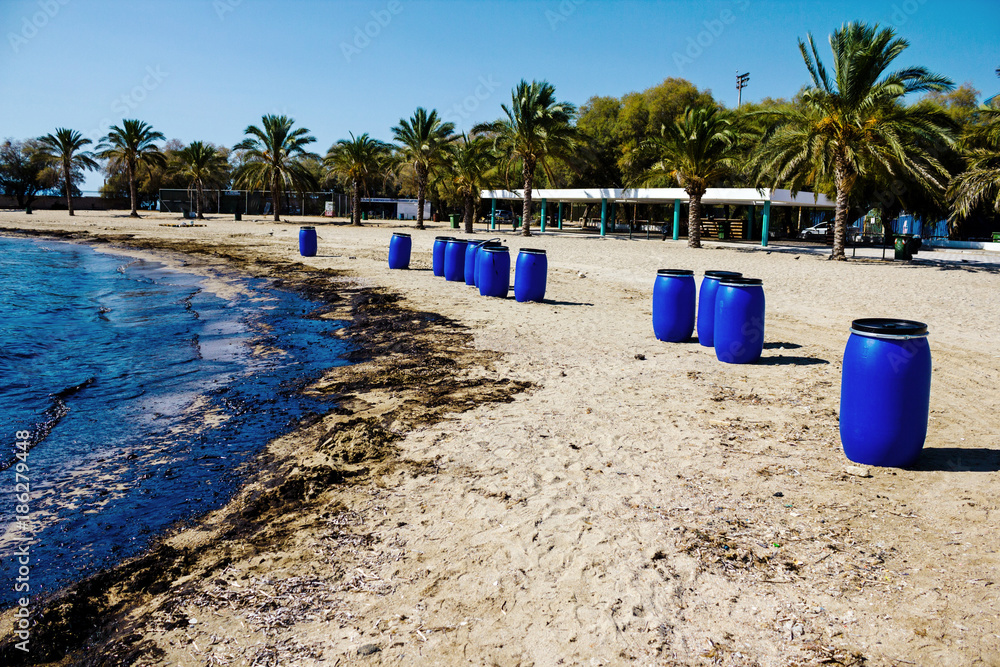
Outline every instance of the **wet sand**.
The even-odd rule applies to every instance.
[[[480,298],[474,289],[430,275],[432,237],[454,232],[440,224],[416,232],[410,223],[372,222],[361,228],[316,219],[321,243],[317,258],[297,257],[298,217],[287,223],[211,218],[203,228],[162,227],[174,217],[0,213],[0,227],[37,229],[158,252],[184,252],[190,267],[227,267],[276,278],[330,304],[325,316],[348,319],[359,346],[353,366],[334,369],[310,389],[341,398],[341,409],[271,443],[255,480],[226,507],[189,530],[170,535],[146,556],[75,587],[50,605],[37,629],[34,662],[64,658],[62,664],[498,664],[949,665],[1000,664],[995,517],[1000,469],[999,265],[926,262],[831,262],[809,253],[716,245],[692,251],[681,243],[551,234],[527,239],[500,231],[511,248],[544,247],[550,256],[546,303]],[[837,430],[841,357],[851,319],[878,315],[927,321],[934,364],[928,441],[918,465],[907,470],[855,467],[842,455]],[[726,366],[698,343],[664,344],[652,336],[650,297],[656,268],[733,269],[764,280],[767,302],[766,348],[761,364]],[[389,271],[386,252],[392,231],[414,234],[410,271]],[[5,639],[0,655],[16,657]],[[0,628],[9,637],[9,613]]]

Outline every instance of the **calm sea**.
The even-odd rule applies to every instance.
[[[306,413],[327,411],[333,406],[301,395],[297,390],[328,367],[341,364],[346,344],[329,334],[341,324],[309,316],[319,305],[254,279],[237,280],[223,297],[207,290],[205,279],[146,261],[108,254],[79,244],[0,237],[0,456],[0,607],[7,607],[26,593],[14,591],[19,565],[16,556],[29,544],[31,598],[141,552],[160,531],[226,503],[246,473],[244,464],[272,438],[294,426]],[[30,485],[29,523],[16,520],[18,482]],[[28,457],[17,461],[16,432],[30,430]]]

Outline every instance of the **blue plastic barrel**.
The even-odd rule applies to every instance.
[[[403,269],[408,268],[410,259],[412,242],[409,234],[401,233],[395,233],[391,236],[388,257],[389,269]]]
[[[506,298],[509,290],[510,276],[510,262],[509,249],[504,246],[486,246],[477,255],[477,261],[479,265],[477,273],[480,295]]]
[[[840,412],[840,435],[845,455],[852,461],[866,465],[904,467],[913,464],[921,452],[927,433],[932,366],[926,325],[916,321],[874,318],[854,320],[843,358]]]
[[[715,301],[720,279],[730,277],[740,277],[743,273],[727,271],[706,271],[700,287],[698,296],[697,327],[698,341],[702,346],[713,347],[714,327]]]
[[[519,302],[533,301],[542,302],[545,293],[547,276],[547,257],[544,249],[521,248],[516,261],[514,283],[515,300]]]
[[[314,226],[304,226],[300,228],[299,239],[299,245],[300,255],[306,257],[312,257],[316,255],[318,247],[317,233]]]
[[[475,279],[476,257],[478,251],[487,241],[469,241],[466,247],[466,253],[464,267],[464,275],[465,283],[470,286],[475,286],[476,282]]]
[[[444,262],[445,250],[448,242],[454,239],[454,237],[444,236],[436,236],[434,242],[432,249],[432,267],[433,275],[439,277],[444,277]]]
[[[491,239],[482,243],[477,250],[475,255],[474,270],[474,283],[477,288],[479,285],[479,273],[480,265],[478,258],[484,249],[488,247],[503,247],[503,245],[499,239]]]
[[[447,281],[464,281],[464,264],[466,248],[468,242],[464,239],[451,239],[447,244],[445,249],[444,264],[444,276]]]
[[[728,277],[720,280],[715,298],[714,329],[713,341],[718,360],[728,363],[740,364],[751,363],[759,359],[763,351],[765,306],[764,290],[760,279],[740,277]]]
[[[653,292],[652,315],[654,334],[658,340],[669,342],[681,342],[690,339],[694,330],[695,322],[695,308],[696,292],[693,271],[677,269],[662,269],[657,271]]]

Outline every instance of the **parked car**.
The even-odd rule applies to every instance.
[[[821,240],[826,238],[829,233],[831,233],[834,227],[833,223],[825,222],[802,230],[799,234],[799,238],[805,240]],[[846,241],[855,243],[861,241],[861,229],[856,226],[849,226],[846,231]]]
[[[501,224],[512,224],[514,219],[513,213],[508,210],[497,210],[495,214],[495,219],[496,223]]]

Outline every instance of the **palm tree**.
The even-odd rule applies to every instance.
[[[937,156],[953,142],[952,125],[944,112],[925,103],[906,107],[901,100],[906,93],[950,90],[953,82],[922,67],[910,67],[888,72],[889,65],[909,46],[907,40],[895,36],[893,29],[850,22],[831,35],[830,43],[834,58],[834,73],[832,79],[820,59],[811,35],[798,45],[813,83],[802,94],[803,108],[784,108],[760,112],[772,121],[772,129],[763,135],[757,154],[750,165],[759,183],[768,182],[774,187],[787,182],[795,189],[804,185],[830,183],[836,194],[835,235],[831,259],[843,260],[851,192],[860,179],[901,174],[927,190],[942,190],[950,175]]]
[[[318,155],[305,151],[305,146],[316,141],[305,128],[292,129],[295,120],[282,115],[266,115],[262,117],[262,129],[253,125],[246,127],[245,134],[249,136],[233,148],[246,151],[243,156],[244,162],[236,173],[235,183],[250,189],[270,189],[273,206],[273,221],[280,221],[280,209],[281,195],[289,188],[304,192],[318,187],[315,177],[301,161],[307,158],[319,159]]]
[[[481,136],[468,137],[463,133],[461,141],[453,144],[451,152],[451,162],[452,184],[464,205],[463,220],[466,233],[474,233],[475,209],[480,197],[480,192],[490,185],[488,175],[494,170],[494,156],[490,149],[490,142]]]
[[[220,186],[226,181],[228,174],[228,160],[216,147],[199,141],[195,141],[186,147],[177,152],[181,167],[178,172],[181,176],[190,179],[189,193],[191,187],[195,187],[197,199],[196,203],[197,219],[204,219],[203,210],[204,189],[206,185],[211,186]]]
[[[967,162],[967,167],[952,180],[948,193],[955,212],[961,218],[968,218],[980,204],[985,204],[995,212],[1000,214],[1000,110],[983,106],[978,112],[984,123],[980,125],[972,126],[960,143]]]
[[[569,158],[573,150],[583,139],[583,135],[572,123],[576,115],[576,107],[572,103],[555,101],[555,88],[546,81],[533,81],[529,84],[523,79],[512,92],[512,106],[501,105],[506,117],[489,123],[479,124],[473,128],[473,133],[486,133],[492,135],[495,149],[507,157],[509,169],[520,161],[523,190],[523,235],[531,236],[530,227],[532,191],[536,167],[541,166],[551,181],[553,177],[550,160],[560,158]]]
[[[139,217],[137,210],[137,195],[136,184],[139,166],[143,165],[149,167],[165,165],[166,159],[154,142],[165,139],[164,134],[153,130],[149,124],[135,119],[123,119],[121,126],[111,126],[108,133],[97,147],[98,157],[109,160],[112,168],[118,170],[124,169],[129,183],[131,203],[131,217]]]
[[[69,215],[73,217],[74,213],[72,201],[72,180],[75,170],[96,170],[99,166],[91,152],[82,150],[84,146],[93,143],[90,139],[84,138],[80,132],[65,128],[57,128],[55,135],[51,133],[39,138],[43,150],[52,163],[59,163],[62,167]]]
[[[344,139],[338,140],[330,149],[323,163],[331,173],[351,181],[352,215],[352,224],[360,226],[361,222],[360,201],[360,192],[376,177],[385,173],[391,153],[391,146],[386,143],[373,139],[366,133],[356,137],[350,132],[350,140]]]
[[[700,248],[702,198],[709,187],[729,174],[738,152],[735,134],[728,119],[714,106],[687,107],[681,119],[662,126],[660,135],[651,137],[644,142],[643,149],[654,152],[657,162],[643,175],[646,181],[665,176],[684,188],[689,197],[688,236],[688,247]]]
[[[454,132],[454,123],[444,122],[438,118],[436,109],[428,113],[423,107],[418,107],[411,119],[400,119],[398,126],[392,128],[394,138],[399,144],[399,151],[404,162],[412,164],[416,178],[418,195],[416,228],[423,229],[423,213],[426,190],[430,174],[446,163],[449,144],[456,139]]]

